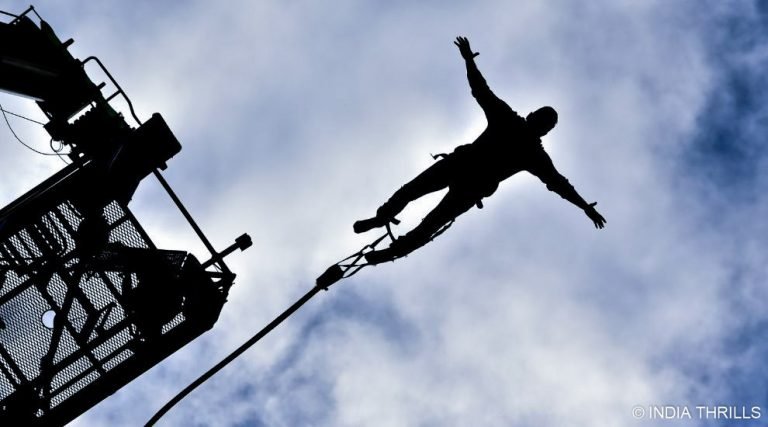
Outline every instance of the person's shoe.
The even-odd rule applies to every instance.
[[[390,220],[377,216],[370,218],[366,219],[357,221],[353,224],[353,229],[355,233],[362,233],[371,230],[371,229],[385,226]]]

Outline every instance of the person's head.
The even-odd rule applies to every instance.
[[[526,121],[529,127],[537,137],[541,137],[545,135],[554,128],[557,122],[558,118],[557,112],[551,106],[545,106],[528,114],[526,118]]]

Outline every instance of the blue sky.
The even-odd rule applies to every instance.
[[[768,204],[759,196],[767,181],[763,137],[768,126],[763,73],[768,57],[765,8],[759,1],[569,1],[387,2],[339,1],[332,7],[308,1],[214,3],[190,0],[156,7],[154,2],[37,2],[37,8],[62,38],[73,37],[76,57],[99,56],[130,95],[141,117],[160,111],[184,146],[165,174],[218,247],[245,231],[252,235],[255,246],[230,260],[239,277],[217,327],[73,422],[74,426],[141,425],[168,399],[300,297],[327,266],[373,238],[352,234],[353,220],[369,216],[397,188],[433,162],[429,155],[472,141],[484,127],[484,117],[470,95],[461,59],[451,40],[465,34],[480,54],[476,61],[494,91],[522,115],[547,103],[560,111],[560,123],[543,142],[559,170],[609,221],[599,232],[580,211],[550,192],[536,179],[523,173],[505,182],[482,210],[472,209],[439,239],[403,260],[369,269],[318,297],[276,331],[173,409],[159,425],[318,426],[539,426],[761,425],[758,421],[634,420],[631,409],[638,405],[696,405],[759,406],[768,417],[764,376],[768,248],[765,243]],[[157,185],[147,180],[131,205],[159,246],[205,253]],[[0,129],[1,202],[6,203],[62,166],[61,161],[28,153]],[[438,200],[434,195],[408,208],[401,231],[412,227]],[[36,127],[13,121],[22,137],[44,150],[49,139]],[[0,94],[4,107],[40,118],[33,103]],[[2,9],[20,11],[28,4],[11,0]]]

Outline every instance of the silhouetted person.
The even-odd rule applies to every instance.
[[[444,226],[475,205],[482,208],[481,199],[489,196],[495,192],[500,182],[521,171],[527,171],[539,178],[547,188],[582,209],[598,229],[603,228],[606,221],[595,209],[596,202],[589,204],[576,191],[569,181],[556,170],[550,158],[541,145],[541,138],[557,124],[557,112],[551,107],[545,106],[529,114],[524,119],[491,91],[476,65],[474,59],[480,53],[473,53],[466,38],[458,37],[455,42],[466,64],[468,81],[473,95],[485,113],[488,123],[487,127],[473,143],[459,146],[451,153],[445,156],[400,189],[378,209],[375,217],[354,223],[354,231],[360,233],[386,225],[411,202],[427,194],[448,187],[448,192],[435,208],[413,230],[394,241],[388,248],[366,254],[367,262],[374,264],[391,260],[405,255],[427,243]]]

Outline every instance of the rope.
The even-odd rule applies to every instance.
[[[189,385],[170,400],[147,422],[146,427],[152,426],[175,405],[199,386],[214,375],[266,335],[290,316],[319,292],[323,288],[315,286],[286,310],[256,334],[216,365],[210,369]]]
[[[387,236],[394,237],[387,223],[387,233],[378,238],[371,244],[367,245],[360,251],[336,263],[318,279],[315,286],[308,292],[277,317],[243,344],[199,377],[171,399],[148,421],[145,427],[155,426],[156,422],[179,402],[193,391],[256,343],[294,313],[321,290],[328,290],[329,286],[339,280],[350,277],[362,268],[370,264],[366,264],[356,265],[364,255],[364,251],[368,248],[373,248]],[[444,232],[452,225],[454,221],[450,221],[439,229],[429,238],[428,243]],[[335,267],[338,271],[331,272],[333,277],[326,280],[322,279]],[[347,265],[342,263],[353,258],[352,263]]]

